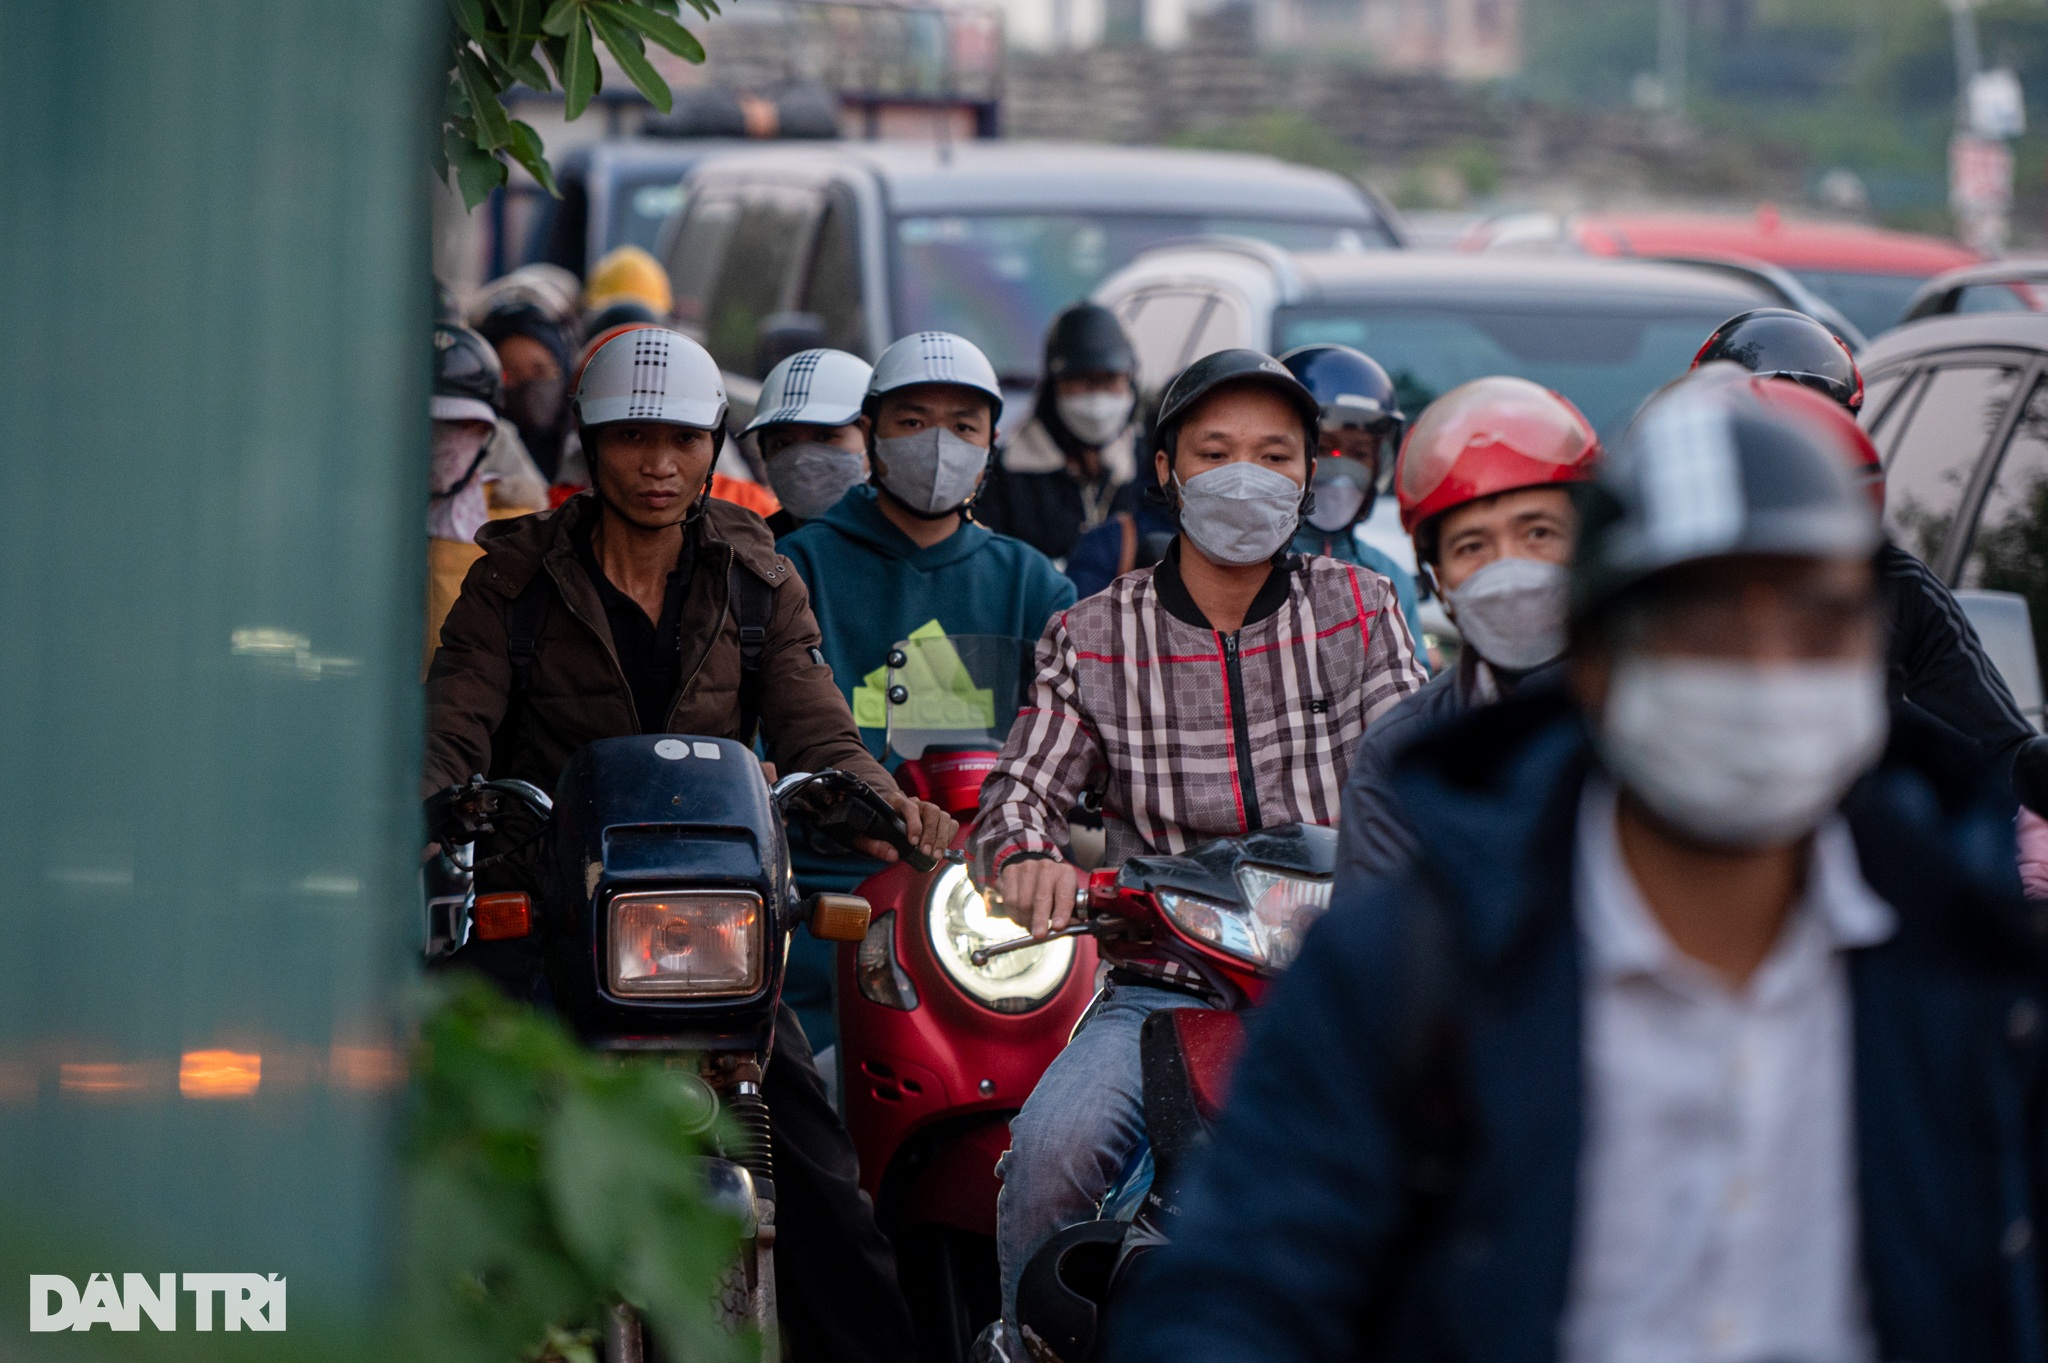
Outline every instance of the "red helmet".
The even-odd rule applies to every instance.
[[[1885,472],[1880,454],[1870,438],[1847,409],[1818,390],[1791,379],[1760,376],[1745,376],[1745,382],[1767,407],[1798,420],[1818,425],[1827,439],[1827,444],[1841,455],[1882,514],[1885,500]]]
[[[1394,480],[1402,527],[1412,535],[1441,514],[1463,504],[1516,489],[1587,481],[1601,452],[1597,434],[1582,413],[1566,398],[1533,382],[1515,377],[1495,376],[1463,384],[1440,397],[1421,414],[1403,443]]]

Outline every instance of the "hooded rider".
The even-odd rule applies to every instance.
[[[1178,516],[1179,534],[1156,567],[1130,573],[1058,615],[1039,646],[1031,696],[985,784],[968,848],[977,883],[993,888],[1002,912],[1041,937],[1071,921],[1078,883],[1068,847],[1067,816],[1086,790],[1099,793],[1109,866],[1141,854],[1174,854],[1212,838],[1289,823],[1333,823],[1353,750],[1372,723],[1425,682],[1392,588],[1381,576],[1333,559],[1290,552],[1306,502],[1320,419],[1317,401],[1283,365],[1257,351],[1227,350],[1196,360],[1163,394],[1154,474]],[[1103,944],[1112,965],[1102,996],[1012,1121],[996,1227],[1005,1319],[1013,1322],[1023,1265],[1052,1232],[1089,1215],[1144,1134],[1138,1037],[1143,1020],[1157,1009],[1210,1006],[1212,998],[1200,977],[1140,944]],[[982,1347],[1006,1347],[994,1331]]]
[[[453,322],[435,326],[427,537],[428,589],[426,608],[427,659],[438,645],[442,623],[459,594],[464,576],[483,552],[476,544],[476,534],[492,517],[489,488],[497,476],[486,468],[488,448],[497,429],[504,392],[499,358],[482,336]]]
[[[763,380],[754,417],[743,434],[752,436],[768,482],[782,506],[767,520],[778,540],[803,524],[823,516],[853,488],[869,481],[867,453],[870,423],[863,410],[874,369],[855,355],[832,349],[808,349],[775,364]]]
[[[1389,872],[1414,850],[1415,837],[1407,812],[1391,789],[1395,754],[1425,729],[1459,712],[1500,699],[1565,652],[1567,580],[1578,525],[1570,488],[1589,479],[1601,452],[1593,427],[1568,399],[1524,379],[1502,376],[1478,380],[1451,390],[1426,409],[1402,448],[1395,478],[1403,526],[1413,537],[1417,561],[1464,637],[1459,660],[1379,722],[1361,746],[1346,786],[1340,844],[1340,875]]]
[[[1370,569],[1393,583],[1412,634],[1420,640],[1422,632],[1414,575],[1357,533],[1371,513],[1401,446],[1407,423],[1395,386],[1378,363],[1354,348],[1332,344],[1301,346],[1277,357],[1314,395],[1321,409],[1320,442],[1314,478],[1314,501],[1292,546],[1295,552],[1321,554]]]
[[[751,741],[757,720],[769,755],[787,769],[850,771],[890,800],[916,843],[941,852],[956,830],[942,810],[904,795],[865,748],[824,662],[806,588],[754,514],[709,496],[709,474],[728,410],[718,366],[699,344],[669,329],[638,326],[600,341],[578,377],[573,409],[594,474],[593,487],[556,510],[487,527],[428,677],[428,738],[423,793],[431,794],[480,773],[553,787],[568,757],[593,741],[627,734],[678,733]],[[778,1158],[780,1307],[794,1358],[901,1360],[916,1350],[890,1252],[858,1192],[853,1147],[825,1094],[802,1029],[785,1004],[763,1081]],[[514,829],[489,836],[479,850],[479,890],[538,889],[537,851]],[[473,943],[455,955],[524,996],[545,999],[529,939]],[[740,639],[747,600],[766,596],[758,666],[749,674]]]
[[[976,506],[975,518],[996,531],[1016,536],[1057,561],[1065,559],[1080,537],[1136,505],[1135,352],[1113,312],[1085,301],[1067,308],[1054,319],[1046,337],[1043,370],[1031,420],[1005,445]]]

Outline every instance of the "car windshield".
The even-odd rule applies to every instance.
[[[1159,214],[1069,213],[901,217],[896,223],[894,272],[897,333],[940,329],[966,335],[983,348],[1004,380],[1028,386],[1036,380],[1046,330],[1057,311],[1086,297],[1096,284],[1142,252],[1166,241],[1200,235],[1226,234],[1250,237],[1290,250],[1356,250],[1384,248],[1393,244],[1369,219],[1349,223],[1289,221]]]
[[[1555,303],[1514,308],[1393,301],[1281,309],[1274,321],[1275,352],[1310,343],[1339,343],[1362,349],[1378,360],[1395,380],[1405,410],[1413,415],[1448,389],[1477,378],[1501,374],[1524,377],[1564,394],[1581,408],[1606,440],[1617,436],[1650,393],[1686,370],[1704,339],[1726,318],[1726,310],[1648,311],[1620,300],[1601,306],[1559,298]]]
[[[678,175],[671,169],[637,177],[621,174],[614,181],[611,193],[611,208],[604,251],[623,245],[633,245],[652,252],[666,220],[683,207],[684,193]]]
[[[1911,297],[1924,280],[1921,276],[1800,269],[1791,272],[1806,287],[1839,310],[1868,337],[1875,337],[1898,324]]]

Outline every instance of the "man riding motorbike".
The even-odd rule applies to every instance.
[[[1043,367],[1032,417],[1002,449],[976,504],[976,517],[989,528],[1022,539],[1053,559],[1064,559],[1081,537],[1117,513],[1128,514],[1135,504],[1136,454],[1135,354],[1116,315],[1098,305],[1082,301],[1056,316],[1046,337]]]
[[[1003,911],[1041,938],[1071,921],[1078,882],[1067,852],[1067,813],[1088,790],[1099,792],[1109,865],[1141,853],[1179,852],[1207,838],[1293,822],[1327,824],[1334,819],[1352,751],[1372,722],[1425,681],[1390,584],[1353,564],[1288,552],[1306,506],[1321,411],[1311,394],[1277,360],[1250,350],[1227,350],[1196,361],[1171,383],[1162,400],[1155,474],[1178,515],[1179,535],[1155,568],[1129,574],[1056,617],[1039,645],[1032,693],[984,787],[968,848],[978,883],[995,886]],[[1015,1322],[1017,1280],[1032,1251],[1059,1227],[1087,1216],[1137,1146],[1143,1127],[1138,1030],[1158,1008],[1203,1006],[1207,988],[1187,970],[1128,944],[1104,947],[1115,963],[1101,996],[1012,1122],[997,1219],[1005,1322]],[[997,1325],[983,1350],[1012,1349]]]
[[[753,436],[769,484],[782,506],[767,522],[778,539],[829,511],[848,491],[868,480],[867,444],[870,424],[862,411],[873,370],[866,362],[842,350],[812,349],[799,352],[775,365],[763,380],[754,418],[743,433]]]
[[[1315,397],[1321,409],[1320,438],[1314,476],[1315,501],[1290,547],[1298,554],[1322,554],[1369,569],[1392,582],[1411,632],[1418,640],[1423,636],[1414,576],[1355,532],[1375,507],[1382,484],[1382,474],[1399,453],[1407,422],[1394,385],[1378,362],[1350,347],[1332,344],[1301,346],[1277,357]]]
[[[1525,379],[1502,376],[1477,380],[1446,393],[1425,411],[1402,449],[1395,479],[1403,526],[1412,535],[1418,561],[1464,637],[1458,663],[1382,718],[1362,744],[1346,784],[1339,856],[1340,875],[1391,871],[1415,849],[1414,831],[1390,784],[1395,753],[1425,729],[1463,710],[1499,699],[1563,655],[1566,639],[1566,584],[1577,526],[1569,487],[1589,479],[1601,451],[1594,428],[1570,401]]]
[[[2030,765],[2048,766],[2048,744],[2027,721],[1948,586],[1922,560],[1888,536],[1878,552],[1878,570],[1888,607],[1888,688],[1893,701],[1909,704],[1947,725],[1981,748],[2010,785],[2023,749]],[[1826,395],[1854,415],[1860,415],[1864,397],[1863,377],[1847,347],[1821,324],[1802,314],[1780,309],[1759,309],[1728,320],[1709,337],[1694,360],[1694,370],[1726,361],[1761,376],[1786,380]],[[1881,504],[1884,482],[1879,468],[1874,485]]]
[[[771,756],[789,767],[851,771],[885,796],[926,851],[943,852],[956,828],[941,810],[902,795],[861,742],[821,654],[805,588],[755,515],[708,496],[710,469],[727,413],[717,364],[698,344],[672,331],[644,325],[599,342],[578,377],[572,410],[594,475],[592,489],[551,512],[487,526],[478,536],[483,550],[447,620],[428,680],[428,742],[423,794],[480,774],[525,780],[550,792],[567,758],[594,740],[628,734],[671,732],[751,741],[758,721]],[[858,1193],[852,1145],[826,1097],[801,1029],[785,1004],[764,1081],[780,1192],[781,1320],[792,1359],[903,1359],[915,1347],[890,1252]],[[520,996],[547,1002],[530,938],[471,944],[453,959],[482,969]],[[479,846],[479,889],[536,890],[538,846],[519,848],[523,830],[511,828]],[[869,851],[893,861],[894,851],[876,842]]]

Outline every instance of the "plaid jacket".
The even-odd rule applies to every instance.
[[[1390,582],[1375,573],[1332,558],[1291,556],[1275,571],[1234,636],[1210,629],[1179,579],[1176,557],[1117,579],[1109,588],[1055,616],[1037,647],[1035,683],[984,789],[968,848],[978,878],[987,883],[1018,854],[1065,855],[1066,815],[1086,789],[1101,789],[1109,865],[1143,853],[1175,853],[1209,838],[1293,822],[1334,824],[1352,755],[1369,723],[1426,682]],[[1148,973],[1171,975],[1162,962],[1132,962]]]

